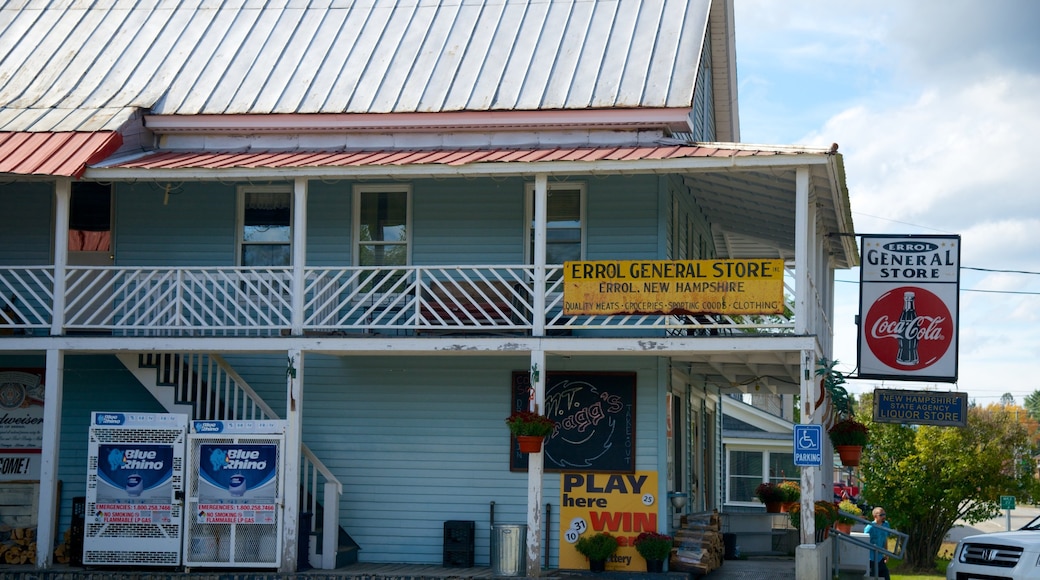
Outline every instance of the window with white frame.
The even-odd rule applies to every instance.
[[[377,185],[375,186],[356,186],[354,192],[355,203],[354,207],[355,265],[364,266],[403,266],[408,264],[410,260],[409,244],[410,240],[411,192],[409,187],[398,185]]]
[[[782,451],[756,450],[739,450],[729,449],[727,455],[728,472],[726,496],[728,503],[756,503],[755,488],[763,482],[777,483],[787,480],[800,481],[800,472],[793,462],[793,453]]]
[[[549,183],[547,195],[546,238],[546,264],[562,264],[566,261],[575,261],[584,259],[585,223],[585,188],[584,184],[566,183]],[[527,204],[528,225],[526,234],[528,263],[534,263],[534,184],[527,184]]]
[[[239,265],[252,267],[273,266],[291,266],[292,216],[291,212],[292,200],[291,190],[285,187],[241,187],[238,192],[239,219],[238,238],[239,246],[238,259]]]

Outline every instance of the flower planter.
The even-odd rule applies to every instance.
[[[767,502],[764,504],[766,509],[766,513],[782,513],[783,502]]]
[[[524,453],[537,453],[541,451],[542,447],[543,437],[537,436],[530,436],[518,435],[516,438],[518,442],[520,451]]]
[[[834,447],[838,454],[843,465],[852,467],[859,466],[863,448],[861,446],[849,445],[838,445]]]
[[[646,560],[646,569],[648,573],[662,573],[664,568],[664,560]]]
[[[834,525],[835,529],[845,534],[851,534],[852,527],[852,523],[843,523],[839,522]]]
[[[606,560],[590,560],[589,563],[591,572],[605,572]]]

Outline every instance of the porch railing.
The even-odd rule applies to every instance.
[[[531,334],[540,315],[547,334],[584,330],[609,331],[656,330],[663,335],[782,334],[795,330],[795,316],[803,316],[811,331],[826,340],[831,332],[819,292],[809,292],[814,308],[809,312],[794,312],[792,275],[785,280],[786,314],[765,316],[685,315],[568,315],[563,312],[562,266],[547,267],[545,289],[535,288],[533,265],[461,265],[453,266],[361,267],[304,267],[303,297],[294,301],[292,268],[192,267],[99,267],[75,266],[67,268],[63,328],[67,331],[106,331],[123,336],[274,336],[292,333],[295,304],[300,304],[301,329],[306,333],[346,334],[381,333],[428,335],[451,333],[492,333]],[[53,322],[54,267],[0,267],[0,332],[46,333]],[[544,293],[544,311],[535,313],[535,291]]]

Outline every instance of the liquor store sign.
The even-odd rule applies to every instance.
[[[643,261],[592,261],[566,262],[564,266],[564,313],[568,315],[660,314],[782,314],[784,310],[783,282],[784,270],[783,259],[735,259],[731,260]]]
[[[873,420],[877,422],[906,424],[965,427],[967,423],[968,405],[968,394],[961,392],[919,391],[875,389],[873,400]]]
[[[859,377],[901,380],[957,382],[957,357],[960,236],[893,236],[865,235],[862,239],[861,255],[860,306],[858,338]]]

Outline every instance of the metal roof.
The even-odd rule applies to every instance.
[[[87,165],[103,160],[117,150],[123,142],[121,134],[113,132],[87,133],[78,132],[38,133],[0,133],[0,174],[13,174],[50,176],[81,177],[86,169]]]
[[[697,157],[731,158],[736,157],[794,155],[811,152],[807,150],[750,149],[733,146],[728,148],[711,145],[663,145],[659,146],[629,146],[525,148],[452,149],[418,150],[317,151],[185,152],[156,152],[138,158],[104,164],[105,168],[140,169],[156,170],[161,169],[303,168],[338,168],[349,167],[438,165],[459,166],[481,163],[520,163],[566,161],[584,162],[658,160]]]
[[[711,0],[248,0],[115,0],[95,3],[72,0],[13,0],[0,7],[0,131],[115,130],[138,109],[157,115],[424,112],[662,107],[690,108]]]

